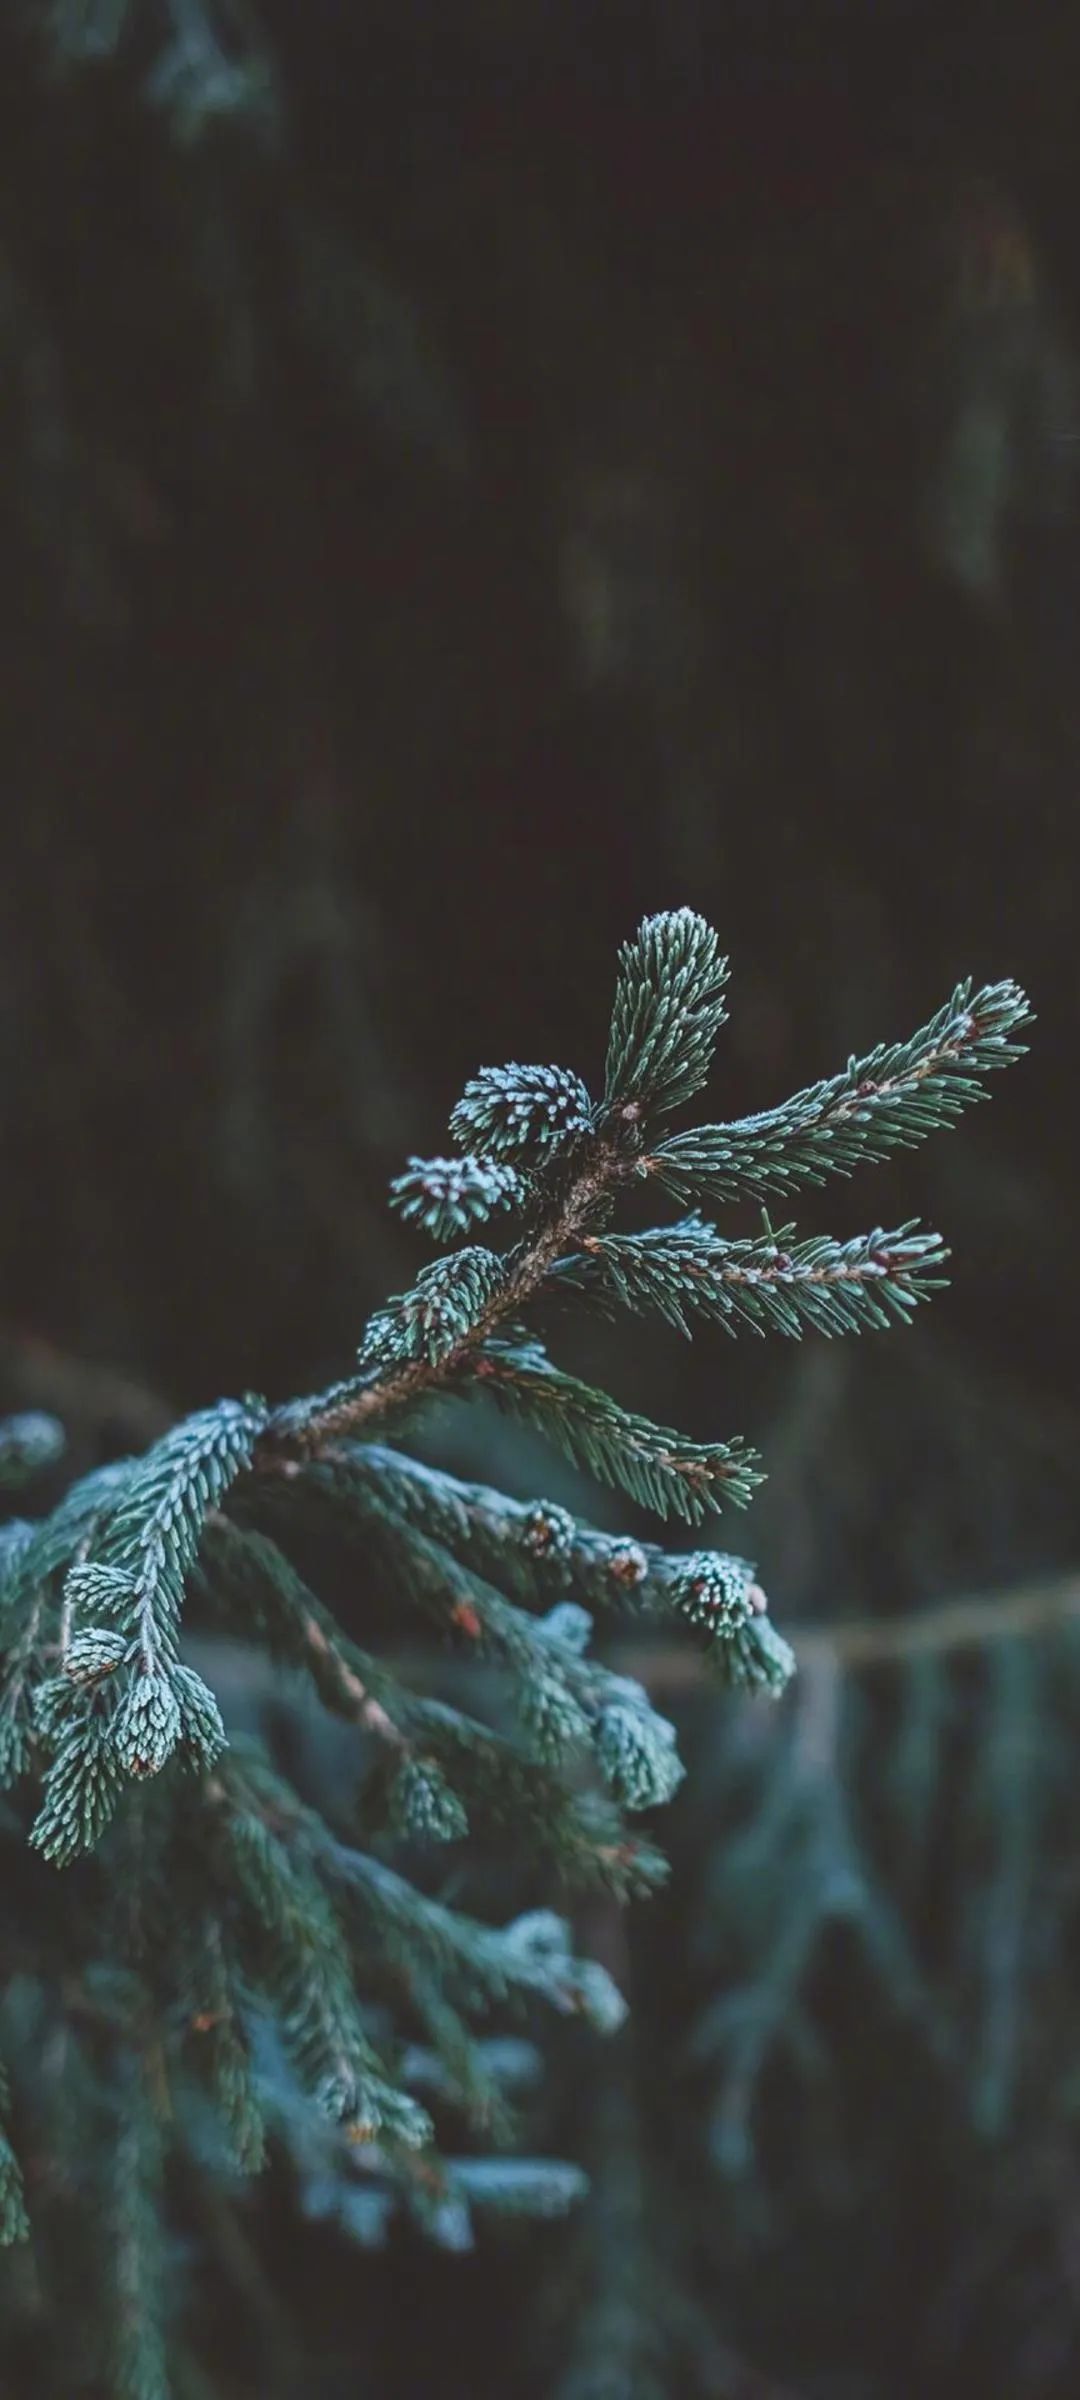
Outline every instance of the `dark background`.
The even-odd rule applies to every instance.
[[[1080,1284],[1073,1221],[1080,588],[1080,28],[1074,8],[576,2],[373,0],[364,7],[275,1],[246,32],[206,11],[194,73],[161,83],[173,12],[135,8],[116,54],[76,55],[75,10],[18,12],[0,34],[0,775],[5,801],[0,907],[0,1358],[7,1402],[58,1405],[80,1462],[134,1438],[153,1412],[255,1385],[278,1397],[347,1366],[368,1309],[415,1271],[422,1252],[387,1216],[384,1185],[407,1149],[434,1150],[464,1075],[488,1059],[556,1057],[599,1071],[614,950],[644,911],[689,902],[714,920],[733,959],[733,1009],[713,1089],[717,1114],[764,1106],[876,1040],[911,1032],[965,974],[1020,977],[1039,1012],[1030,1059],[960,1131],[799,1211],[806,1231],[928,1216],[955,1245],[954,1286],[924,1330],[835,1349],[625,1340],[603,1360],[625,1397],[700,1430],[746,1430],[773,1459],[752,1526],[780,1624],[914,1609],[1076,1562],[1075,1369]],[[1049,2365],[1002,2363],[993,2310],[934,2381],[918,2345],[992,2172],[965,2168],[928,2227],[909,2095],[903,2148],[884,2151],[889,2233],[862,2297],[843,2209],[716,2272],[741,2343],[811,2400],[891,2400],[975,2372],[989,2393],[1065,2394],[1080,2353],[1071,2318]],[[338,2287],[363,2272],[383,2391],[502,2392],[506,2342],[537,2279],[533,2259],[331,2263],[326,2393],[356,2358]],[[1031,2076],[1002,2170],[1014,2199],[1058,2138],[1062,1990],[1036,2000]],[[1043,2273],[1063,2306],[1079,2281],[1070,2132],[1049,2180],[1058,2214],[1003,2237],[1009,2274]],[[536,1459],[469,1423],[443,1455],[528,1489]],[[661,1923],[673,1981],[697,1886],[688,1863]],[[883,2051],[856,2062],[883,2118],[898,2104]],[[716,1830],[687,1807],[677,1839],[699,1864]],[[673,2005],[653,1964],[640,2037]],[[428,2293],[433,2316],[402,2311],[399,2272]],[[780,2384],[711,2383],[748,2400]]]

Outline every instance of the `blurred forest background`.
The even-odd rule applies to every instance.
[[[419,1248],[386,1214],[385,1181],[411,1148],[431,1152],[465,1075],[501,1056],[599,1063],[614,948],[646,910],[690,903],[716,923],[735,970],[715,1114],[758,1108],[925,1018],[962,975],[1020,977],[1039,1011],[1031,1058],[962,1129],[798,1219],[837,1233],[918,1212],[955,1242],[955,1283],[924,1328],[833,1348],[586,1337],[625,1399],[703,1432],[746,1431],[772,1468],[746,1532],[785,1632],[809,1630],[800,1686],[775,1719],[672,1687],[690,1776],[667,1827],[673,1886],[620,1936],[634,2032],[603,2058],[567,2049],[553,2139],[594,2168],[594,2198],[570,2225],[451,2259],[415,2244],[373,2258],[260,2189],[235,2277],[257,2337],[222,2335],[222,2394],[265,2392],[286,2289],[305,2393],[627,2400],[942,2400],[963,2381],[991,2400],[1065,2400],[1080,2372],[1080,1870],[1073,1816],[1080,1654],[1068,1623],[1080,1561],[1073,1085],[1080,1042],[1074,866],[1080,763],[1080,23],[1074,8],[770,0],[65,0],[4,10],[0,41],[0,468],[4,869],[0,884],[0,1404],[57,1408],[81,1468],[225,1389],[306,1389],[347,1362],[367,1310],[414,1273]],[[928,1620],[968,1593],[988,1598],[986,1639],[865,1664],[837,1625]],[[581,1495],[520,1437],[472,1418],[437,1455],[512,1489]]]

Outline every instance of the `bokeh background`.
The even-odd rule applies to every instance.
[[[502,1056],[600,1066],[614,950],[644,911],[689,902],[715,921],[734,964],[715,1113],[753,1109],[922,1021],[964,975],[1020,977],[1039,1012],[1030,1058],[957,1133],[800,1209],[804,1231],[927,1216],[955,1243],[954,1288],[911,1334],[804,1348],[567,1331],[563,1346],[661,1418],[755,1437],[773,1468],[747,1532],[785,1631],[826,1627],[768,1741],[693,1688],[672,1691],[692,1775],[672,1818],[673,1890],[624,1946],[637,2034],[612,2067],[568,2058],[551,2138],[599,2167],[583,2222],[459,2260],[412,2247],[370,2260],[327,2226],[299,2228],[273,2184],[253,2206],[241,2336],[221,2310],[221,2393],[269,2392],[284,2282],[299,2335],[296,2392],[626,2400],[938,2400],[968,2381],[990,2400],[1065,2400],[1080,2370],[1080,2133],[1074,1751],[1080,1708],[1065,1581],[1080,1561],[1074,1188],[1080,734],[1080,22],[1070,6],[925,7],[914,0],[353,0],[65,0],[5,11],[0,34],[0,769],[5,807],[0,903],[0,1399],[59,1409],[78,1466],[138,1439],[171,1410],[251,1385],[282,1397],[345,1367],[368,1309],[416,1271],[420,1249],[387,1215],[384,1187],[407,1150],[433,1151],[465,1075]],[[1035,1631],[850,1672],[835,1627],[933,1614],[961,1593],[1021,1611],[1034,1591]],[[575,1501],[581,1489],[507,1432],[472,1418],[431,1438],[449,1465]]]

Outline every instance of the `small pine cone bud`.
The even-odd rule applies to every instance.
[[[182,1731],[181,1711],[169,1677],[153,1671],[136,1677],[120,1706],[112,1726],[112,1743],[115,1755],[126,1773],[136,1778],[152,1777],[165,1765],[176,1746]]]
[[[615,1702],[602,1709],[597,1729],[596,1751],[605,1779],[614,1797],[632,1811],[663,1805],[674,1795],[684,1771],[677,1754],[674,1727],[649,1709]]]
[[[474,1224],[486,1220],[495,1210],[520,1206],[527,1193],[526,1181],[514,1166],[472,1155],[464,1157],[409,1159],[406,1171],[391,1183],[391,1201],[405,1221],[418,1225],[438,1239],[451,1239]]]
[[[431,1759],[405,1758],[395,1777],[389,1795],[390,1818],[394,1829],[408,1839],[443,1843],[462,1839],[468,1831],[468,1820],[462,1803],[437,1765]]]
[[[526,1066],[515,1064],[484,1069],[469,1082],[449,1121],[452,1135],[465,1147],[476,1143],[495,1156],[515,1157],[528,1153],[544,1156],[566,1145],[590,1129],[594,1113],[587,1089],[574,1072],[554,1066]]]
[[[561,1569],[568,1566],[572,1557],[576,1531],[575,1521],[568,1511],[557,1504],[539,1500],[531,1506],[522,1522],[522,1545],[533,1558]]]
[[[558,1761],[568,1749],[583,1745],[589,1739],[589,1720],[562,1678],[539,1668],[522,1681],[518,1689],[518,1705],[521,1718],[533,1737],[540,1755],[547,1760]]]
[[[699,1552],[680,1560],[668,1586],[673,1600],[686,1619],[721,1640],[730,1639],[747,1627],[759,1610],[759,1597],[753,1570],[746,1562],[719,1553]]]
[[[227,1739],[218,1704],[211,1690],[194,1670],[184,1665],[173,1668],[172,1683],[180,1714],[180,1742],[194,1765],[203,1770],[212,1766],[227,1746]]]
[[[104,1680],[121,1665],[128,1647],[127,1638],[114,1629],[100,1626],[81,1628],[73,1635],[63,1659],[63,1672],[72,1683],[82,1686],[92,1686]]]
[[[766,1599],[748,1563],[716,1553],[696,1553],[678,1562],[679,1571],[669,1582],[670,1595],[686,1617],[713,1637],[712,1658],[723,1678],[732,1688],[781,1694],[795,1670],[794,1654],[768,1619]]]
[[[633,1590],[646,1579],[648,1572],[648,1559],[641,1546],[629,1539],[621,1539],[612,1543],[607,1553],[605,1563],[608,1576],[623,1590]]]

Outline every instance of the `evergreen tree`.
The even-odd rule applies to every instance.
[[[302,2100],[269,2173],[231,2186],[170,2151],[168,2283],[219,2400],[341,2400],[362,2368],[381,2400],[626,2389],[729,2400],[954,2400],[1071,2400],[1076,2380],[1075,1879],[1068,1800],[1076,1746],[1077,1276],[1067,1093],[1078,1036],[1070,843],[1075,790],[1077,26],[1008,6],[980,28],[897,1],[772,12],[582,0],[364,0],[354,10],[274,0],[21,0],[0,26],[0,330],[6,682],[0,1020],[4,1408],[65,1419],[66,1464],[39,1455],[27,1510],[43,1513],[82,1472],[158,1441],[209,1389],[315,1387],[378,1298],[413,1281],[424,1174],[387,1213],[381,1193],[499,1021],[567,1056],[605,998],[595,966],[653,891],[683,890],[737,935],[740,1002],[725,1055],[727,1114],[812,1079],[841,1046],[918,1018],[961,956],[988,973],[1004,952],[1040,992],[1038,1058],[964,1139],[882,1165],[880,1210],[964,1227],[958,1290],[899,1343],[743,1344],[738,1409],[770,1462],[752,1539],[801,1671],[781,1709],[736,1706],[687,1644],[640,1620],[602,1652],[674,1725],[687,1772],[662,1820],[671,1883],[640,1910],[550,1887],[524,1838],[444,1846],[437,1894],[493,1925],[553,1903],[632,2004],[609,2041],[547,2011],[543,2057],[493,2035],[524,2152],[587,2162],[591,2190],[560,2222],[447,2261],[464,2217],[373,2252],[386,2212],[320,2166],[321,2123]],[[671,1342],[652,1265],[643,1181],[598,1268],[569,1270],[551,1346],[564,1365],[665,1421],[717,1425],[716,1341]],[[210,1615],[197,1568],[186,1593],[184,1658],[327,1823],[357,1779],[357,1732]],[[363,1551],[312,1525],[299,1569],[349,1635],[426,1696],[518,1733],[498,1666],[413,1646]],[[468,1487],[539,1490],[650,1547],[648,1518],[545,1453],[531,1420],[477,1404],[409,1434]],[[60,2281],[11,2252],[20,2297],[0,2382],[41,2389],[43,2312],[95,2267],[67,2211]],[[503,1202],[470,1234],[476,1192],[519,1197],[520,1158],[457,1152],[438,1241],[511,1239]],[[714,1216],[727,1167],[677,1134],[667,1168],[674,1211]],[[825,1202],[796,1175],[768,1207],[820,1236]],[[46,1878],[58,1915],[94,1862]],[[665,1311],[691,1321],[685,1284],[664,1272]],[[587,1307],[616,1276],[635,1309]]]
[[[696,1529],[750,1498],[760,1470],[743,1440],[684,1437],[557,1366],[529,1322],[536,1305],[566,1296],[691,1324],[843,1334],[904,1320],[941,1281],[941,1240],[912,1224],[839,1242],[774,1228],[728,1240],[698,1212],[637,1231],[617,1231],[616,1203],[634,1194],[736,1200],[848,1171],[951,1122],[980,1092],[982,1075],[1016,1057],[1027,1005],[1016,985],[966,986],[911,1040],[877,1050],[762,1116],[670,1134],[663,1121],[701,1091],[725,1011],[726,965],[704,920],[685,909],[648,919],[620,955],[602,1099],[562,1066],[484,1068],[451,1115],[454,1154],[410,1161],[391,1196],[406,1219],[439,1238],[517,1219],[508,1246],[444,1250],[370,1320],[351,1376],[302,1402],[225,1401],[182,1421],[148,1450],[78,1480],[47,1517],[10,1522],[3,1537],[2,1755],[6,1802],[3,2233],[13,2252],[8,2309],[26,2327],[34,2388],[145,2400],[199,2386],[192,2221],[214,2224],[214,2195],[281,2152],[309,2208],[373,2240],[403,2211],[450,2248],[469,2243],[474,2213],[559,2213],[582,2196],[578,2165],[513,2149],[511,2105],[524,2054],[484,2021],[540,2003],[612,2033],[625,2003],[600,1959],[579,1955],[551,1890],[641,1898],[663,1878],[663,1857],[632,1820],[671,1799],[683,1775],[674,1732],[641,1683],[590,1654],[594,1617],[621,1613],[690,1626],[723,1686],[778,1695],[794,1665],[747,1560],[709,1547],[678,1551],[594,1530],[561,1507],[459,1482],[392,1446],[432,1397],[486,1395],[635,1504]],[[320,1805],[278,1743],[227,1737],[217,1698],[184,1649],[201,1624],[253,1644],[354,1732],[334,1789]],[[464,1705],[414,1688],[392,1647],[413,1611],[476,1664]],[[501,1926],[461,1904],[477,1845],[518,1852],[543,1899]],[[761,1942],[796,1975],[819,1908],[816,1879],[803,1873],[792,1912],[775,1872]],[[817,1842],[797,1749],[791,1810],[762,1804],[743,1841],[780,1844],[798,1874],[798,1827]],[[374,1647],[360,1649],[320,1591],[328,1561],[346,1555],[361,1576]],[[50,1461],[58,1436],[47,1419],[9,1422],[0,1454],[9,1474]],[[616,2329],[585,2388],[621,2389]],[[879,1910],[866,1929],[904,1957]],[[55,1869],[70,1876],[69,1904],[56,1908]]]

